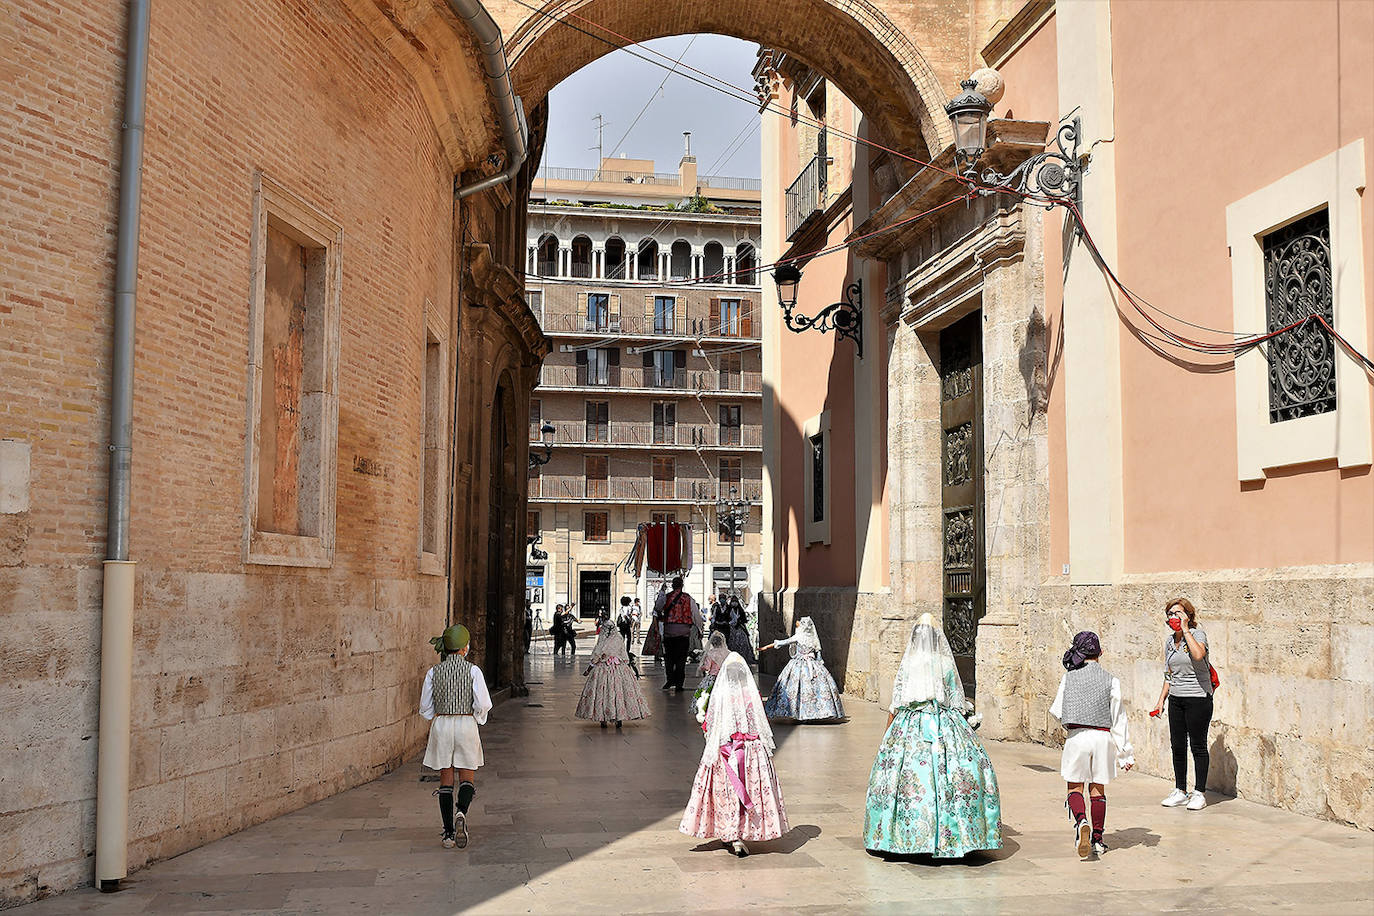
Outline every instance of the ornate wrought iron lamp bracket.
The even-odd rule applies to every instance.
[[[794,333],[801,333],[808,330],[814,330],[825,333],[833,330],[838,337],[850,339],[856,345],[858,358],[863,359],[862,279],[856,279],[846,287],[844,299],[825,307],[812,318],[795,312],[793,305],[783,304],[783,316],[787,328]]]
[[[534,535],[527,535],[527,543],[530,553],[530,558],[536,562],[548,560],[549,556],[547,552],[536,546],[542,542],[542,534],[536,534]]]
[[[977,169],[982,150],[972,156],[960,156],[965,177],[976,180],[980,186],[975,189],[980,196],[1009,192],[1028,196],[1028,202],[1051,210],[1057,202],[1068,201],[1077,206],[1081,203],[1082,166],[1080,156],[1081,121],[1077,116],[1059,126],[1056,136],[1057,150],[1049,150],[1027,159],[1009,173],[1003,174],[992,168]]]
[[[529,467],[533,468],[548,464],[552,457],[552,443],[556,430],[550,423],[546,422],[542,425],[540,432],[543,440],[544,452],[542,456],[532,449],[528,456]]]

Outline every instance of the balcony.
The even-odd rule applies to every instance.
[[[599,388],[648,392],[660,391],[727,392],[757,394],[762,392],[761,372],[755,371],[725,373],[714,370],[689,370],[676,372],[670,377],[660,376],[653,368],[608,366],[604,373],[590,370],[585,366],[544,366],[541,371],[539,388]]]
[[[754,449],[762,447],[762,425],[747,425],[739,427],[722,427],[717,424],[690,424],[656,425],[649,421],[616,421],[605,424],[593,424],[575,423],[556,426],[554,445],[604,445],[634,447],[650,447],[657,446]],[[530,429],[531,445],[537,447],[542,445],[538,423],[532,423]]]
[[[819,218],[825,206],[827,161],[822,143],[820,153],[809,162],[785,193],[785,231],[787,241],[792,241]]]
[[[668,502],[710,504],[730,495],[733,488],[740,498],[756,502],[762,499],[762,481],[753,479],[723,483],[708,479],[655,480],[650,478],[631,478],[589,479],[582,476],[544,476],[536,480],[530,480],[529,500],[557,502],[658,503]]]
[[[589,318],[584,314],[554,313],[546,310],[541,322],[541,328],[547,333],[555,333],[596,335],[601,334],[638,337],[680,337],[684,338],[723,337],[732,339],[757,340],[761,337],[761,321],[750,321],[749,333],[742,333],[742,322],[737,320],[731,325],[721,321],[714,324],[706,317],[690,317],[674,315],[650,317],[640,314]]]

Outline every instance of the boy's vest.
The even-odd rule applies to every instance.
[[[432,700],[436,715],[469,715],[473,714],[474,694],[472,666],[462,655],[452,654],[432,668]]]
[[[1112,726],[1111,694],[1113,677],[1098,664],[1090,663],[1078,669],[1066,672],[1065,679],[1061,721],[1066,724],[1108,729]]]

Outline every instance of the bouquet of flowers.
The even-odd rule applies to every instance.
[[[706,714],[709,704],[709,698],[715,679],[714,674],[703,678],[693,695],[693,708],[696,720],[705,731]]]

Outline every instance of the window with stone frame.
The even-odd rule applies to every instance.
[[[651,512],[651,521],[653,524],[668,523],[672,523],[676,522],[676,512]]]
[[[446,397],[447,364],[444,330],[427,302],[422,397],[421,517],[420,556],[421,573],[440,576],[446,570],[440,556],[444,549],[447,514],[443,487],[448,426],[448,401]]]
[[[608,513],[604,511],[590,511],[584,513],[584,541],[593,542],[605,542],[609,540],[609,534]]]
[[[330,566],[334,546],[337,421],[337,372],[339,337],[341,228],[285,189],[259,174],[254,180],[250,322],[249,454],[245,527],[245,561],[273,565]],[[382,456],[358,456],[354,461],[366,468],[382,466]]]
[[[1316,316],[1334,327],[1332,266],[1329,213],[1325,207],[1266,235],[1262,240],[1267,328],[1270,333],[1284,331],[1268,342],[1269,417],[1271,424],[1331,412],[1337,409],[1336,353],[1334,340]]]

